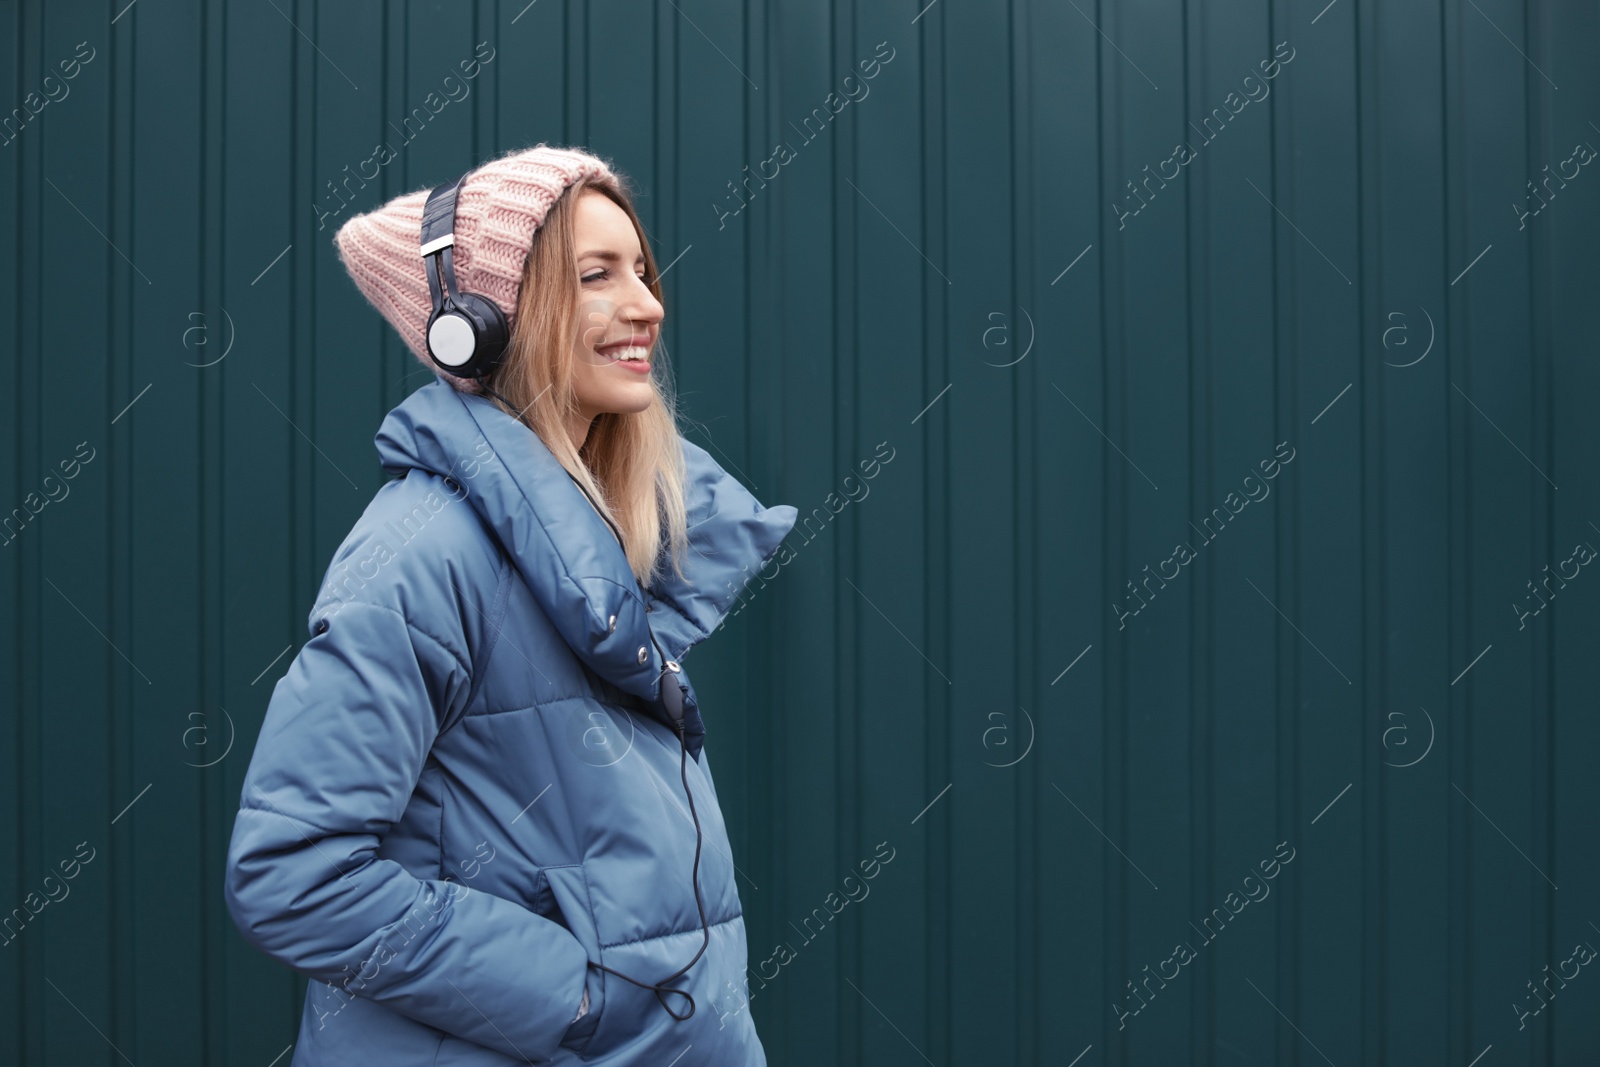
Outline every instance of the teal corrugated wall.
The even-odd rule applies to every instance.
[[[1585,565],[1600,537],[1600,311],[1597,16],[1594,4],[937,0],[323,2],[306,0],[0,3],[0,303],[6,388],[0,469],[0,916],[22,916],[0,935],[0,1063],[287,1064],[304,982],[244,945],[224,908],[220,877],[243,772],[272,686],[304,638],[304,618],[331,553],[383,479],[371,439],[383,414],[427,378],[338,267],[329,238],[343,218],[535,140],[588,145],[634,177],[668,293],[667,337],[696,439],[760,496],[801,511],[790,559],[695,659],[749,917],[751,985],[715,1010],[752,1011],[774,1064],[1576,1064],[1592,1062],[1600,1035],[1600,978],[1583,966],[1600,937],[1596,723],[1600,582]]]

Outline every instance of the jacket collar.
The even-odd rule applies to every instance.
[[[798,517],[791,505],[765,507],[703,450],[679,436],[686,463],[689,546],[684,579],[670,573],[642,590],[608,525],[537,434],[483,397],[460,392],[437,376],[388,413],[375,438],[383,468],[395,476],[415,467],[449,479],[459,487],[504,548],[538,602],[574,653],[600,677],[644,701],[649,711],[671,724],[662,696],[663,654],[676,662],[720,625],[741,591],[774,554]],[[686,688],[688,732],[696,757],[703,726],[685,673],[676,678]]]

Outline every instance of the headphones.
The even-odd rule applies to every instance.
[[[494,301],[481,295],[458,291],[453,264],[453,254],[456,202],[461,185],[473,171],[433,189],[426,203],[421,224],[420,247],[432,300],[432,311],[425,330],[426,347],[436,367],[458,378],[484,379],[496,369],[509,343],[509,330],[504,313]]]

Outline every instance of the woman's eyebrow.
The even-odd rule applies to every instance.
[[[623,258],[620,254],[609,250],[590,250],[580,254],[578,258],[597,258],[609,262],[620,262]],[[645,256],[641,250],[635,261],[637,263],[643,263]]]

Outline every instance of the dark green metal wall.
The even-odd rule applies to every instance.
[[[1024,0],[315,3],[311,0],[0,3],[0,109],[18,108],[0,146],[0,313],[5,357],[0,512],[29,517],[0,536],[0,915],[58,894],[0,947],[0,1063],[270,1064],[293,1041],[304,982],[243,945],[223,906],[220,877],[242,776],[273,682],[291,659],[328,557],[383,479],[371,440],[384,412],[429,378],[345,278],[330,243],[338,221],[538,139],[590,146],[633,176],[668,287],[668,341],[697,439],[767,501],[801,509],[791,560],[695,658],[749,917],[753,998],[717,1006],[753,1012],[774,1064],[1572,1064],[1592,1062],[1600,1035],[1600,982],[1573,946],[1600,943],[1595,769],[1600,582],[1574,545],[1600,545],[1599,180],[1584,158],[1600,140],[1595,6],[1496,0],[1229,4]]]

